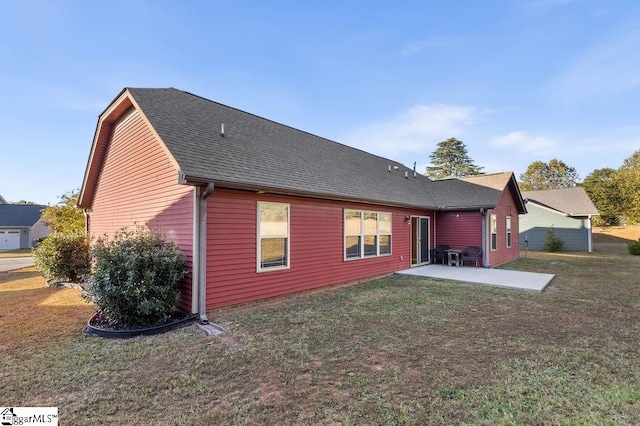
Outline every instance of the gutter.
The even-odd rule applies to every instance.
[[[197,235],[198,244],[195,248],[194,252],[197,257],[197,263],[194,258],[194,264],[197,264],[198,274],[197,286],[198,288],[198,309],[199,319],[197,326],[208,335],[217,335],[225,332],[224,328],[216,324],[210,323],[206,315],[206,298],[207,280],[206,273],[207,255],[206,251],[207,241],[207,200],[214,190],[214,183],[209,183],[204,187],[196,187],[196,195],[198,199],[198,208],[197,217],[194,223],[194,235]]]

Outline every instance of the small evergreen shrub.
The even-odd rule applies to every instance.
[[[40,273],[47,279],[55,281],[64,281],[77,282],[81,280],[85,274],[89,272],[90,268],[89,259],[89,242],[85,236],[79,233],[64,234],[58,233],[52,233],[41,241],[33,252],[34,260],[36,266]]]
[[[561,251],[564,245],[564,241],[558,237],[556,237],[554,231],[553,227],[547,231],[545,245],[545,250],[549,252],[554,252]]]
[[[628,250],[630,254],[635,255],[640,255],[640,239],[637,240],[639,241],[632,242],[628,244]]]
[[[88,277],[85,295],[109,321],[114,326],[126,327],[157,324],[167,321],[174,311],[175,300],[179,290],[178,285],[187,273],[185,260],[176,243],[168,241],[160,234],[145,228],[138,228],[134,231],[121,230],[109,241],[102,239],[98,240],[91,251],[93,268]]]

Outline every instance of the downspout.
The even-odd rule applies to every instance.
[[[214,192],[214,183],[208,183],[203,192],[201,192],[199,199],[198,238],[199,246],[197,250],[198,262],[198,310],[199,318],[198,327],[209,335],[217,335],[224,332],[224,328],[216,324],[210,323],[206,315],[206,297],[207,279],[206,275],[207,255],[206,246],[207,248],[207,198]]]
[[[588,251],[590,254],[593,250],[592,243],[592,222],[591,215],[588,215],[587,218],[588,239]]]

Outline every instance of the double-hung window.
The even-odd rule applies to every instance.
[[[497,250],[497,215],[495,214],[491,214],[490,217],[490,224],[491,246],[491,251],[493,251]]]
[[[511,217],[507,215],[506,220],[506,243],[508,249],[512,246],[512,238],[511,221]]]
[[[285,269],[289,267],[289,204],[265,202],[258,202],[258,215],[257,232],[258,236],[257,247],[257,267],[259,272],[277,269]]]
[[[392,233],[391,222],[391,213],[350,210],[345,210],[344,225],[345,259],[353,259],[367,257],[371,257],[391,254],[391,237]]]

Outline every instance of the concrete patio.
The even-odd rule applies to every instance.
[[[425,265],[408,269],[397,271],[396,274],[438,279],[442,279],[476,284],[523,290],[534,292],[541,292],[553,279],[556,275],[548,274],[527,272],[498,269],[468,267],[452,267],[445,265]]]

